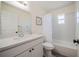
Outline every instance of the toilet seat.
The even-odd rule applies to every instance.
[[[50,42],[46,42],[44,43],[43,44],[44,48],[48,50],[53,50],[54,48],[53,44],[49,43]]]

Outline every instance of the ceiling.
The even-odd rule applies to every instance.
[[[29,4],[35,7],[38,7],[46,11],[49,11],[54,9],[63,7],[73,3],[75,2],[69,1],[30,1]]]
[[[7,3],[13,5],[22,9],[26,11],[30,11],[29,7],[32,7],[33,10],[33,7],[36,11],[37,8],[42,9],[42,10],[47,12],[51,10],[52,10],[66,6],[75,2],[71,1],[22,1],[24,2],[28,2],[26,6],[19,3],[17,2],[19,1],[4,1]]]

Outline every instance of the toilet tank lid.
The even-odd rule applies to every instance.
[[[44,42],[46,43],[43,43],[43,46],[47,47],[54,48],[53,44],[48,42]]]

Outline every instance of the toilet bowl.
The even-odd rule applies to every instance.
[[[43,45],[45,52],[44,52],[46,57],[53,57],[55,55],[52,54],[52,50],[55,48],[52,43],[48,42],[44,42],[46,43],[43,43]]]

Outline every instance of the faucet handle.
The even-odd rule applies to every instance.
[[[77,40],[74,39],[73,42],[74,44],[77,43]]]
[[[18,33],[17,30],[16,33]]]
[[[74,38],[73,43],[75,43],[79,44],[79,39],[75,39]]]

